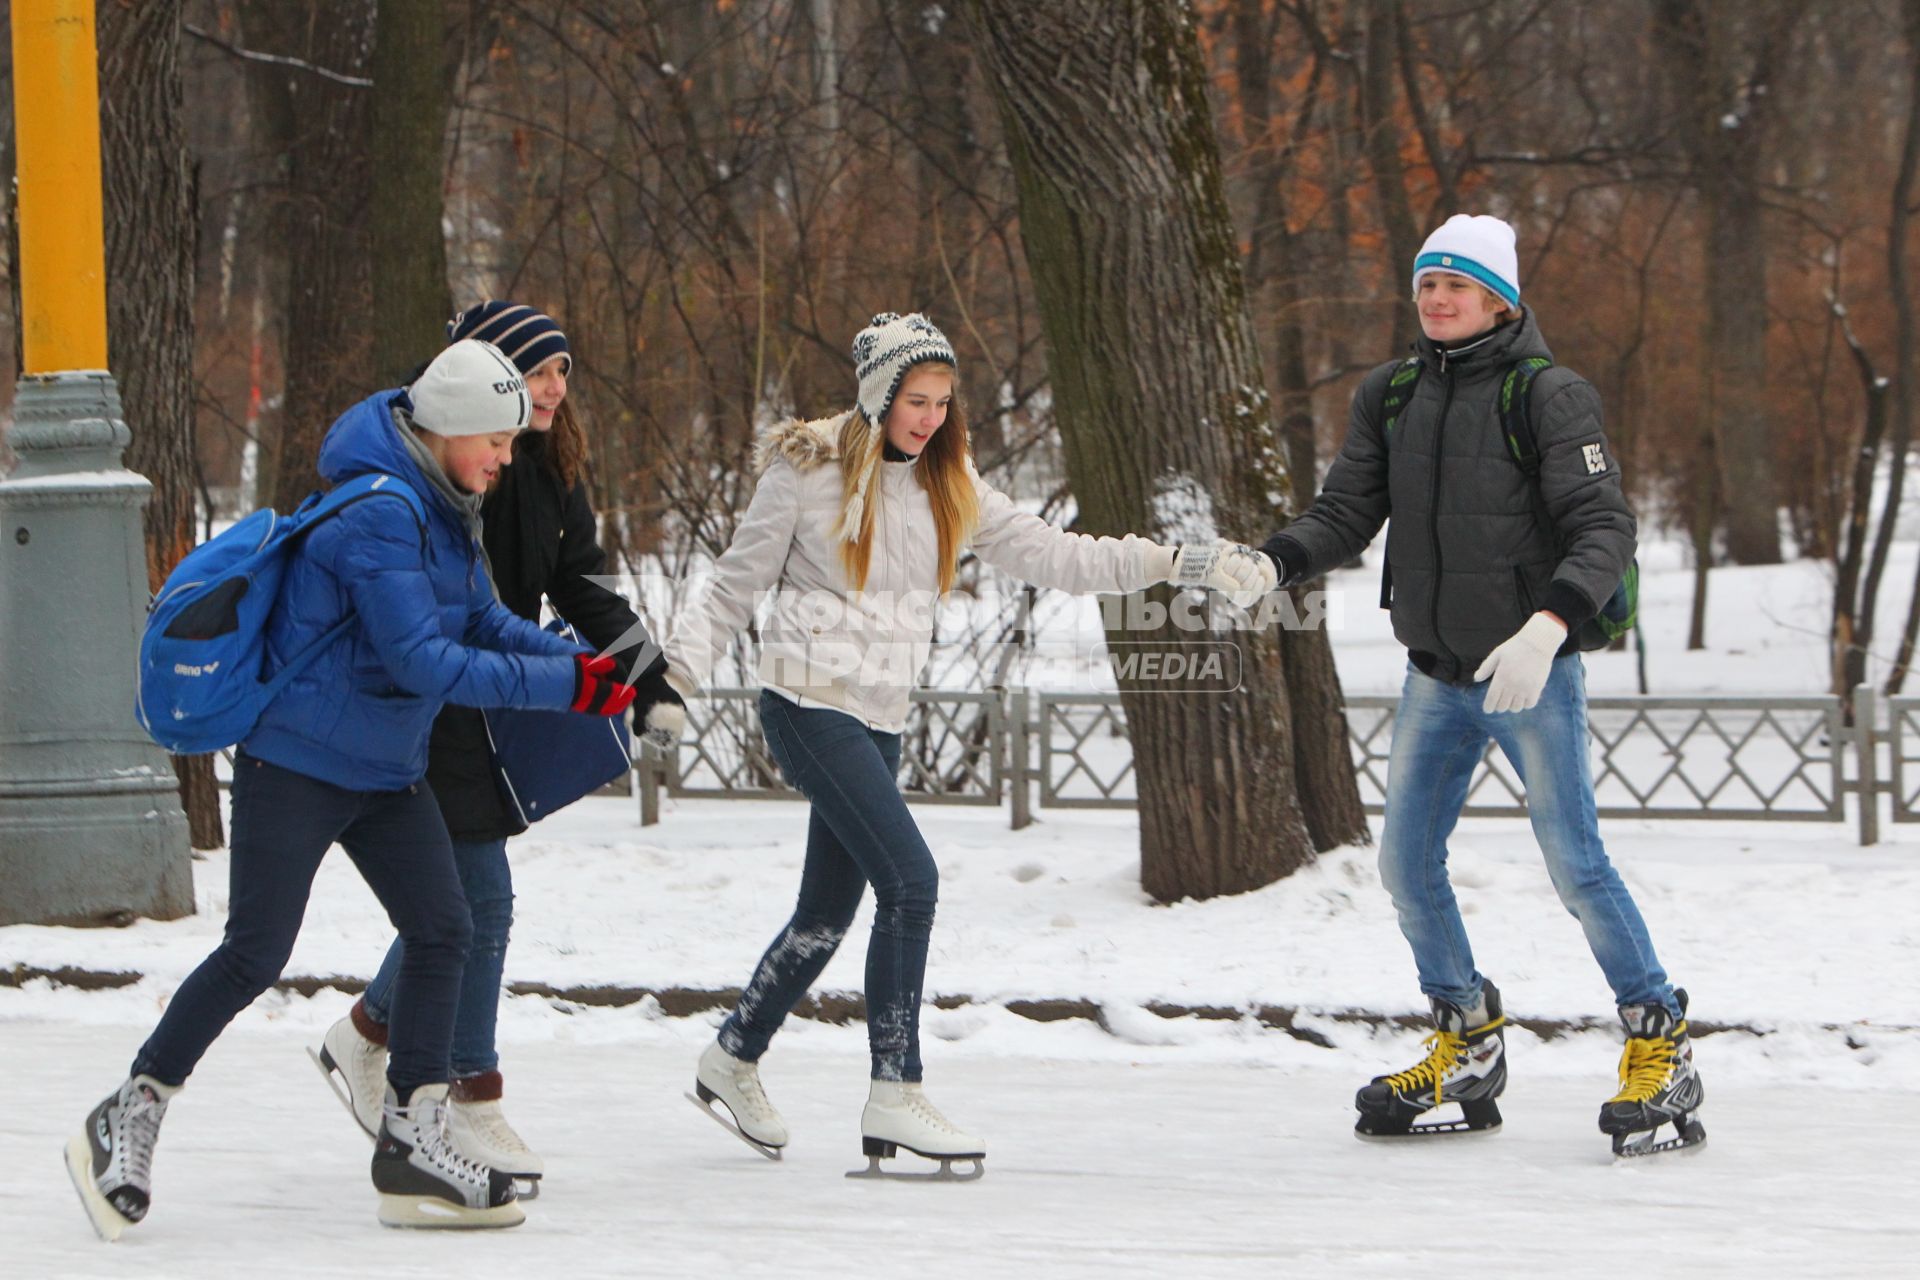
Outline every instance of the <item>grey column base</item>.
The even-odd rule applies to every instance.
[[[149,482],[119,465],[129,435],[113,380],[103,372],[30,375],[19,382],[8,440],[20,459],[14,472],[0,481],[0,924],[119,924],[138,916],[174,918],[194,911],[187,826],[173,769],[134,719],[136,652],[149,589],[141,510],[151,490]]]
[[[0,926],[24,923],[48,925],[122,926],[139,917],[174,919],[194,913],[191,863],[178,855],[187,843],[186,821],[172,788],[164,793],[129,792],[117,795],[12,797],[0,810]]]

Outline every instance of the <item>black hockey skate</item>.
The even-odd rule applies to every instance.
[[[371,1179],[380,1196],[379,1220],[386,1226],[454,1229],[501,1228],[519,1225],[525,1220],[512,1175],[472,1161],[458,1151],[448,1136],[448,1085],[428,1084],[415,1087],[407,1104],[401,1105],[391,1087],[386,1090],[382,1126],[371,1163]]]
[[[1479,1005],[1468,1011],[1435,997],[1431,1001],[1435,1031],[1424,1041],[1430,1050],[1424,1060],[1407,1070],[1376,1078],[1356,1094],[1356,1106],[1360,1114],[1354,1131],[1363,1141],[1498,1131],[1502,1122],[1495,1099],[1503,1092],[1507,1077],[1504,1053],[1504,1019],[1499,993],[1492,983],[1487,982]],[[1447,1103],[1458,1104],[1461,1118],[1416,1124],[1417,1118]]]
[[[1622,1006],[1620,1012],[1628,1036],[1619,1065],[1620,1090],[1603,1105],[1598,1122],[1602,1132],[1611,1135],[1613,1154],[1622,1159],[1700,1146],[1707,1137],[1698,1115],[1705,1091],[1693,1063],[1692,1047],[1685,1015],[1688,997],[1684,991],[1674,991],[1681,1011],[1678,1019],[1660,1004]]]
[[[82,1132],[71,1139],[66,1149],[66,1162],[70,1177],[93,1227],[103,1241],[116,1241],[126,1228],[142,1221],[150,1205],[152,1155],[167,1104],[177,1089],[144,1075],[131,1078],[89,1113]]]

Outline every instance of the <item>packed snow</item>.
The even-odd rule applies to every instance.
[[[91,991],[40,976],[0,990],[0,1202],[7,1206],[6,1276],[502,1275],[676,1275],[1396,1276],[1473,1265],[1598,1275],[1863,1275],[1904,1269],[1920,1242],[1910,1203],[1920,1131],[1920,834],[1901,826],[1861,849],[1850,825],[1615,821],[1604,832],[1672,976],[1692,994],[1709,1142],[1696,1152],[1616,1165],[1593,1121],[1620,1052],[1609,992],[1552,891],[1523,821],[1469,818],[1453,840],[1452,866],[1480,967],[1500,983],[1513,1019],[1504,1131],[1471,1139],[1385,1147],[1352,1139],[1351,1092],[1371,1075],[1416,1061],[1420,1032],[1386,1020],[1423,1007],[1369,848],[1339,849],[1283,882],[1237,897],[1156,907],[1140,891],[1132,813],[1041,810],[1035,827],[1012,833],[1005,810],[916,809],[943,874],[924,1012],[929,1094],[990,1145],[985,1180],[960,1186],[852,1183],[867,1062],[862,1028],[794,1018],[764,1063],[765,1081],[796,1135],[783,1163],[760,1160],[681,1099],[719,1011],[669,1017],[652,996],[737,988],[792,906],[806,813],[797,802],[667,801],[661,825],[643,829],[630,797],[592,797],[513,842],[517,908],[509,983],[626,990],[619,1008],[526,994],[506,999],[500,1028],[509,1113],[551,1172],[522,1229],[462,1236],[380,1230],[365,1172],[369,1148],[304,1054],[377,965],[389,935],[376,905],[343,856],[323,866],[288,976],[321,980],[313,997],[272,992],[239,1018],[171,1108],[157,1156],[154,1212],[112,1248],[94,1240],[58,1162],[60,1145],[123,1070],[175,986],[219,939],[227,894],[224,852],[195,862],[197,916],[115,930],[0,928],[0,971],[142,974],[126,985]],[[1825,580],[1818,565],[1715,572],[1708,652],[1682,651],[1691,576],[1669,546],[1642,553],[1652,691],[1822,692]],[[1349,692],[1394,692],[1404,661],[1372,607],[1372,569],[1335,576],[1347,604],[1335,645]],[[864,921],[823,976],[820,991],[853,994],[861,985]],[[1589,659],[1594,692],[1632,692],[1632,654]],[[1019,1016],[1027,1001],[1057,1002],[1052,1022]],[[1888,582],[1911,580],[1912,548],[1902,548]]]

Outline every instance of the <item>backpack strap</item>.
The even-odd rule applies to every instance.
[[[1386,386],[1376,415],[1382,426],[1383,437],[1390,445],[1392,430],[1402,412],[1411,401],[1422,371],[1422,365],[1417,355],[1406,359],[1395,369]]]
[[[316,494],[307,500],[311,505],[300,533],[304,534],[357,502],[379,496],[398,498],[405,502],[414,519],[424,547],[426,538],[427,516],[422,499],[410,485],[397,477],[383,473],[362,473],[323,494]]]
[[[1537,486],[1541,467],[1540,452],[1532,418],[1531,397],[1534,380],[1544,370],[1552,366],[1553,361],[1544,357],[1532,357],[1518,361],[1506,372],[1500,392],[1499,411],[1502,433],[1517,464],[1530,481]]]
[[[396,477],[381,473],[366,473],[347,481],[324,494],[316,493],[303,502],[304,524],[290,536],[300,540],[317,527],[359,502],[382,496],[404,501],[413,515],[424,551],[427,537],[425,507],[416,490]],[[345,632],[357,616],[350,606],[345,614],[328,629],[287,660],[275,675],[262,683],[267,700],[277,695],[314,659]]]

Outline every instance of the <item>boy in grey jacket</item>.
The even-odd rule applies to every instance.
[[[1506,1072],[1500,994],[1477,970],[1447,873],[1447,843],[1488,740],[1498,743],[1525,787],[1531,822],[1561,901],[1582,926],[1628,1030],[1618,1092],[1601,1107],[1600,1124],[1619,1154],[1641,1154],[1705,1140],[1697,1114],[1702,1094],[1685,1021],[1686,995],[1668,982],[1633,900],[1607,856],[1596,824],[1582,661],[1574,638],[1608,600],[1633,560],[1635,531],[1592,385],[1565,369],[1547,368],[1533,380],[1530,407],[1540,462],[1537,480],[1521,469],[1503,428],[1500,399],[1518,362],[1551,359],[1533,313],[1520,302],[1514,231],[1496,217],[1457,215],[1432,234],[1413,266],[1414,295],[1423,331],[1414,362],[1394,361],[1370,372],[1354,399],[1348,436],[1313,505],[1255,553],[1277,587],[1307,581],[1359,554],[1391,514],[1381,600],[1411,658],[1393,732],[1379,866],[1432,1008],[1435,1030],[1420,1064],[1371,1081],[1357,1096],[1359,1136],[1383,1138],[1497,1128]],[[1461,1120],[1414,1124],[1443,1101],[1461,1104]],[[1387,394],[1412,382],[1396,405]]]

